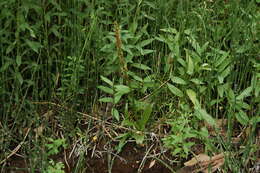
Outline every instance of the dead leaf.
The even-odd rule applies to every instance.
[[[48,121],[53,114],[54,113],[53,110],[50,110],[46,112],[43,116],[47,121]]]
[[[36,134],[36,138],[37,138],[42,135],[44,129],[43,125],[38,126],[40,127],[34,129],[34,131]]]
[[[199,163],[200,162],[206,161],[210,160],[210,157],[208,155],[204,154],[200,154],[194,157],[189,161],[184,163],[185,166],[193,166]]]
[[[148,168],[150,169],[151,168],[155,165],[156,161],[157,160],[152,160],[150,163]]]
[[[225,154],[221,153],[217,155],[216,155],[211,158],[208,155],[204,154],[200,154],[196,156],[189,161],[183,164],[186,165],[178,171],[176,172],[181,173],[199,173],[197,172],[209,173],[209,169],[207,168],[211,168],[210,171],[212,173],[214,172],[224,164],[224,155]]]

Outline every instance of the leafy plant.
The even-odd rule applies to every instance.
[[[48,151],[47,150],[47,155],[51,156],[50,155],[58,154],[59,152],[59,148],[61,147],[66,148],[67,145],[65,139],[55,139],[55,140],[51,138],[48,138],[48,141],[51,142],[45,145],[46,146]]]
[[[187,140],[192,138],[196,138],[197,136],[197,131],[193,129],[193,128],[189,126],[189,120],[184,117],[181,117],[176,121],[168,123],[171,125],[171,134],[163,139],[164,145],[167,147],[172,149],[172,154],[175,156],[184,157],[182,158],[187,158],[187,157],[190,153],[191,148],[195,143]]]
[[[60,150],[61,147],[66,148],[67,145],[65,139],[56,139],[48,138],[48,140],[50,143],[44,145],[47,147],[47,156],[49,156],[57,154],[61,151]],[[49,159],[48,162],[47,167],[44,172],[47,173],[64,173],[64,170],[63,170],[65,167],[63,163],[59,162],[55,162],[51,159]]]

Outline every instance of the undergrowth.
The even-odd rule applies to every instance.
[[[49,0],[2,0],[0,4],[1,9],[0,14],[1,21],[0,36],[1,57],[0,68],[0,158],[1,172],[11,169],[8,161],[17,155],[28,163],[27,172],[36,172],[40,170],[63,172],[65,165],[72,172],[85,172],[87,165],[85,161],[89,150],[94,151],[97,141],[111,143],[115,155],[108,154],[108,171],[112,171],[114,156],[120,153],[127,142],[133,140],[141,146],[158,143],[171,152],[172,156],[180,163],[196,154],[193,149],[198,144],[204,144],[203,151],[210,155],[225,153],[225,163],[221,170],[228,172],[248,172],[259,158],[259,148],[260,96],[260,56],[259,52],[260,26],[260,10],[258,1],[222,0],[211,1],[207,0],[192,1],[186,0],[149,0],[94,1],[86,0],[73,1]],[[67,163],[55,162],[51,156],[63,152],[73,153],[77,159],[74,169]],[[219,126],[219,119],[226,122],[224,136]],[[152,137],[159,138],[159,141],[151,141]],[[216,132],[212,138],[212,128]],[[234,138],[239,139],[234,145]],[[56,146],[54,142],[62,142]],[[55,148],[55,153],[50,153]],[[71,146],[67,150],[65,146]]]

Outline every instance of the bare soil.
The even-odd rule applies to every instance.
[[[117,155],[112,152],[110,160],[107,158],[108,154],[106,153],[103,154],[103,157],[99,157],[93,156],[92,158],[90,153],[88,158],[87,156],[85,161],[87,165],[84,172],[89,173],[108,173],[109,161],[111,161],[111,158],[116,155],[112,164],[112,173],[137,173],[139,168],[141,170],[140,173],[171,173],[171,171],[164,165],[156,160],[152,158],[145,158],[146,152],[145,147],[139,147],[134,143],[129,143],[124,146],[122,151]],[[30,165],[28,161],[16,155],[17,156],[13,155],[6,163],[5,168],[1,170],[1,173],[27,173],[31,172],[30,169]],[[64,153],[56,156],[55,155],[52,159],[56,161],[56,162],[61,161],[65,164],[65,173],[75,172],[74,171],[78,158],[72,158],[65,161]],[[170,165],[169,161],[160,157],[161,160],[167,164]],[[142,160],[144,164],[141,168]],[[42,171],[36,170],[37,173]],[[166,154],[170,157],[170,153]],[[65,152],[68,153],[70,152]]]

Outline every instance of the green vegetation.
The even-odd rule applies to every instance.
[[[260,5],[259,0],[199,0],[195,1],[185,0],[64,0],[0,0],[0,17],[1,21],[0,36],[0,163],[1,171],[11,169],[8,163],[15,155],[27,161],[27,172],[42,170],[49,172],[64,172],[63,168],[69,164],[53,161],[52,155],[67,153],[77,158],[74,168],[69,167],[70,172],[85,172],[87,168],[86,158],[92,157],[98,142],[103,141],[113,149],[114,154],[108,154],[108,170],[111,172],[115,156],[121,152],[129,141],[133,140],[140,146],[157,143],[169,150],[179,166],[195,155],[192,148],[198,144],[202,144],[205,152],[209,155],[225,152],[225,163],[221,169],[227,172],[248,172],[259,157],[259,151],[260,95]],[[226,121],[224,135],[218,124],[219,120]],[[234,138],[239,139],[235,146]],[[92,155],[86,153],[93,150]]]

